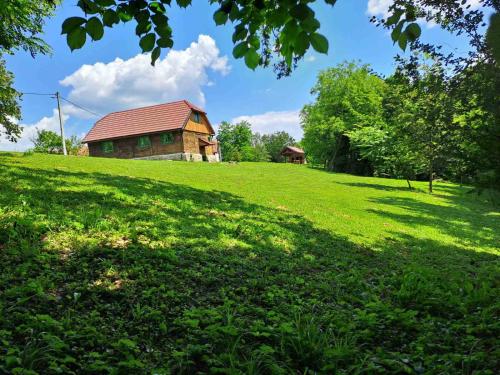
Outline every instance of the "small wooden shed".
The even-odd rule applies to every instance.
[[[306,163],[305,154],[303,150],[297,147],[290,146],[286,146],[281,152],[281,155],[285,157],[285,162],[299,164],[304,164]]]

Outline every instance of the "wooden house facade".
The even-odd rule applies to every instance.
[[[291,146],[287,146],[281,151],[281,155],[284,156],[285,160],[286,163],[305,164],[306,164],[305,153],[303,150],[297,147]]]
[[[219,161],[217,143],[212,139],[215,133],[205,111],[185,100],[175,102],[111,113],[98,121],[83,140],[88,146],[90,156],[119,158],[205,161],[214,162]]]

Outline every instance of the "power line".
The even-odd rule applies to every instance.
[[[21,95],[31,95],[48,96],[55,96],[55,94],[53,93],[44,93],[28,92],[20,92]]]
[[[94,115],[98,117],[99,117],[103,116],[99,114],[85,108],[65,98],[61,96],[61,99],[67,102],[76,107]]]
[[[92,111],[65,98],[64,97],[60,96],[60,100],[61,99],[80,109],[98,117],[102,117],[102,115]],[[30,95],[47,96],[51,96],[55,98],[56,98],[57,94],[58,93],[48,93],[28,92],[20,92],[21,95]]]

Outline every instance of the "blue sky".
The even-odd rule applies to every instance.
[[[174,6],[168,11],[174,34],[173,51],[163,53],[160,61],[154,69],[149,66],[149,56],[141,55],[133,24],[120,25],[111,30],[107,28],[102,41],[88,43],[83,49],[71,53],[60,30],[62,22],[67,16],[82,15],[74,0],[66,0],[57,10],[55,17],[47,20],[44,38],[53,48],[52,56],[38,56],[34,59],[23,51],[7,57],[7,66],[15,75],[15,86],[19,91],[46,93],[60,91],[63,97],[102,115],[117,110],[181,99],[188,99],[205,108],[213,124],[223,121],[249,120],[257,132],[265,133],[284,129],[300,140],[301,134],[298,113],[303,105],[313,100],[310,91],[320,70],[333,66],[345,60],[358,60],[370,64],[375,71],[387,75],[394,69],[393,56],[401,51],[393,45],[387,31],[377,28],[369,22],[370,14],[382,15],[391,0],[342,0],[334,7],[319,3],[314,7],[321,23],[321,31],[330,41],[329,55],[321,55],[311,50],[292,76],[277,81],[272,69],[248,70],[243,61],[232,58],[231,24],[215,27],[211,14],[217,9],[204,0],[197,0],[187,10]],[[57,130],[58,126],[55,100],[48,96],[25,96],[22,102],[22,123],[25,128],[22,139],[15,145],[0,139],[0,149],[23,150],[30,146],[29,138],[33,136],[35,128]],[[97,118],[66,103],[63,107],[66,134],[81,136],[89,130]],[[449,35],[436,27],[423,26],[423,40],[442,43],[448,48],[463,52],[467,50],[467,41]]]

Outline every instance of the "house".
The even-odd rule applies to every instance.
[[[217,143],[212,140],[215,133],[204,110],[185,100],[175,102],[116,112],[111,113],[98,120],[83,140],[88,146],[90,156],[122,158],[203,161],[215,162],[219,160]]]
[[[297,147],[290,146],[286,146],[281,152],[281,155],[285,157],[285,162],[300,164],[304,164],[306,163],[305,154],[303,150]]]

